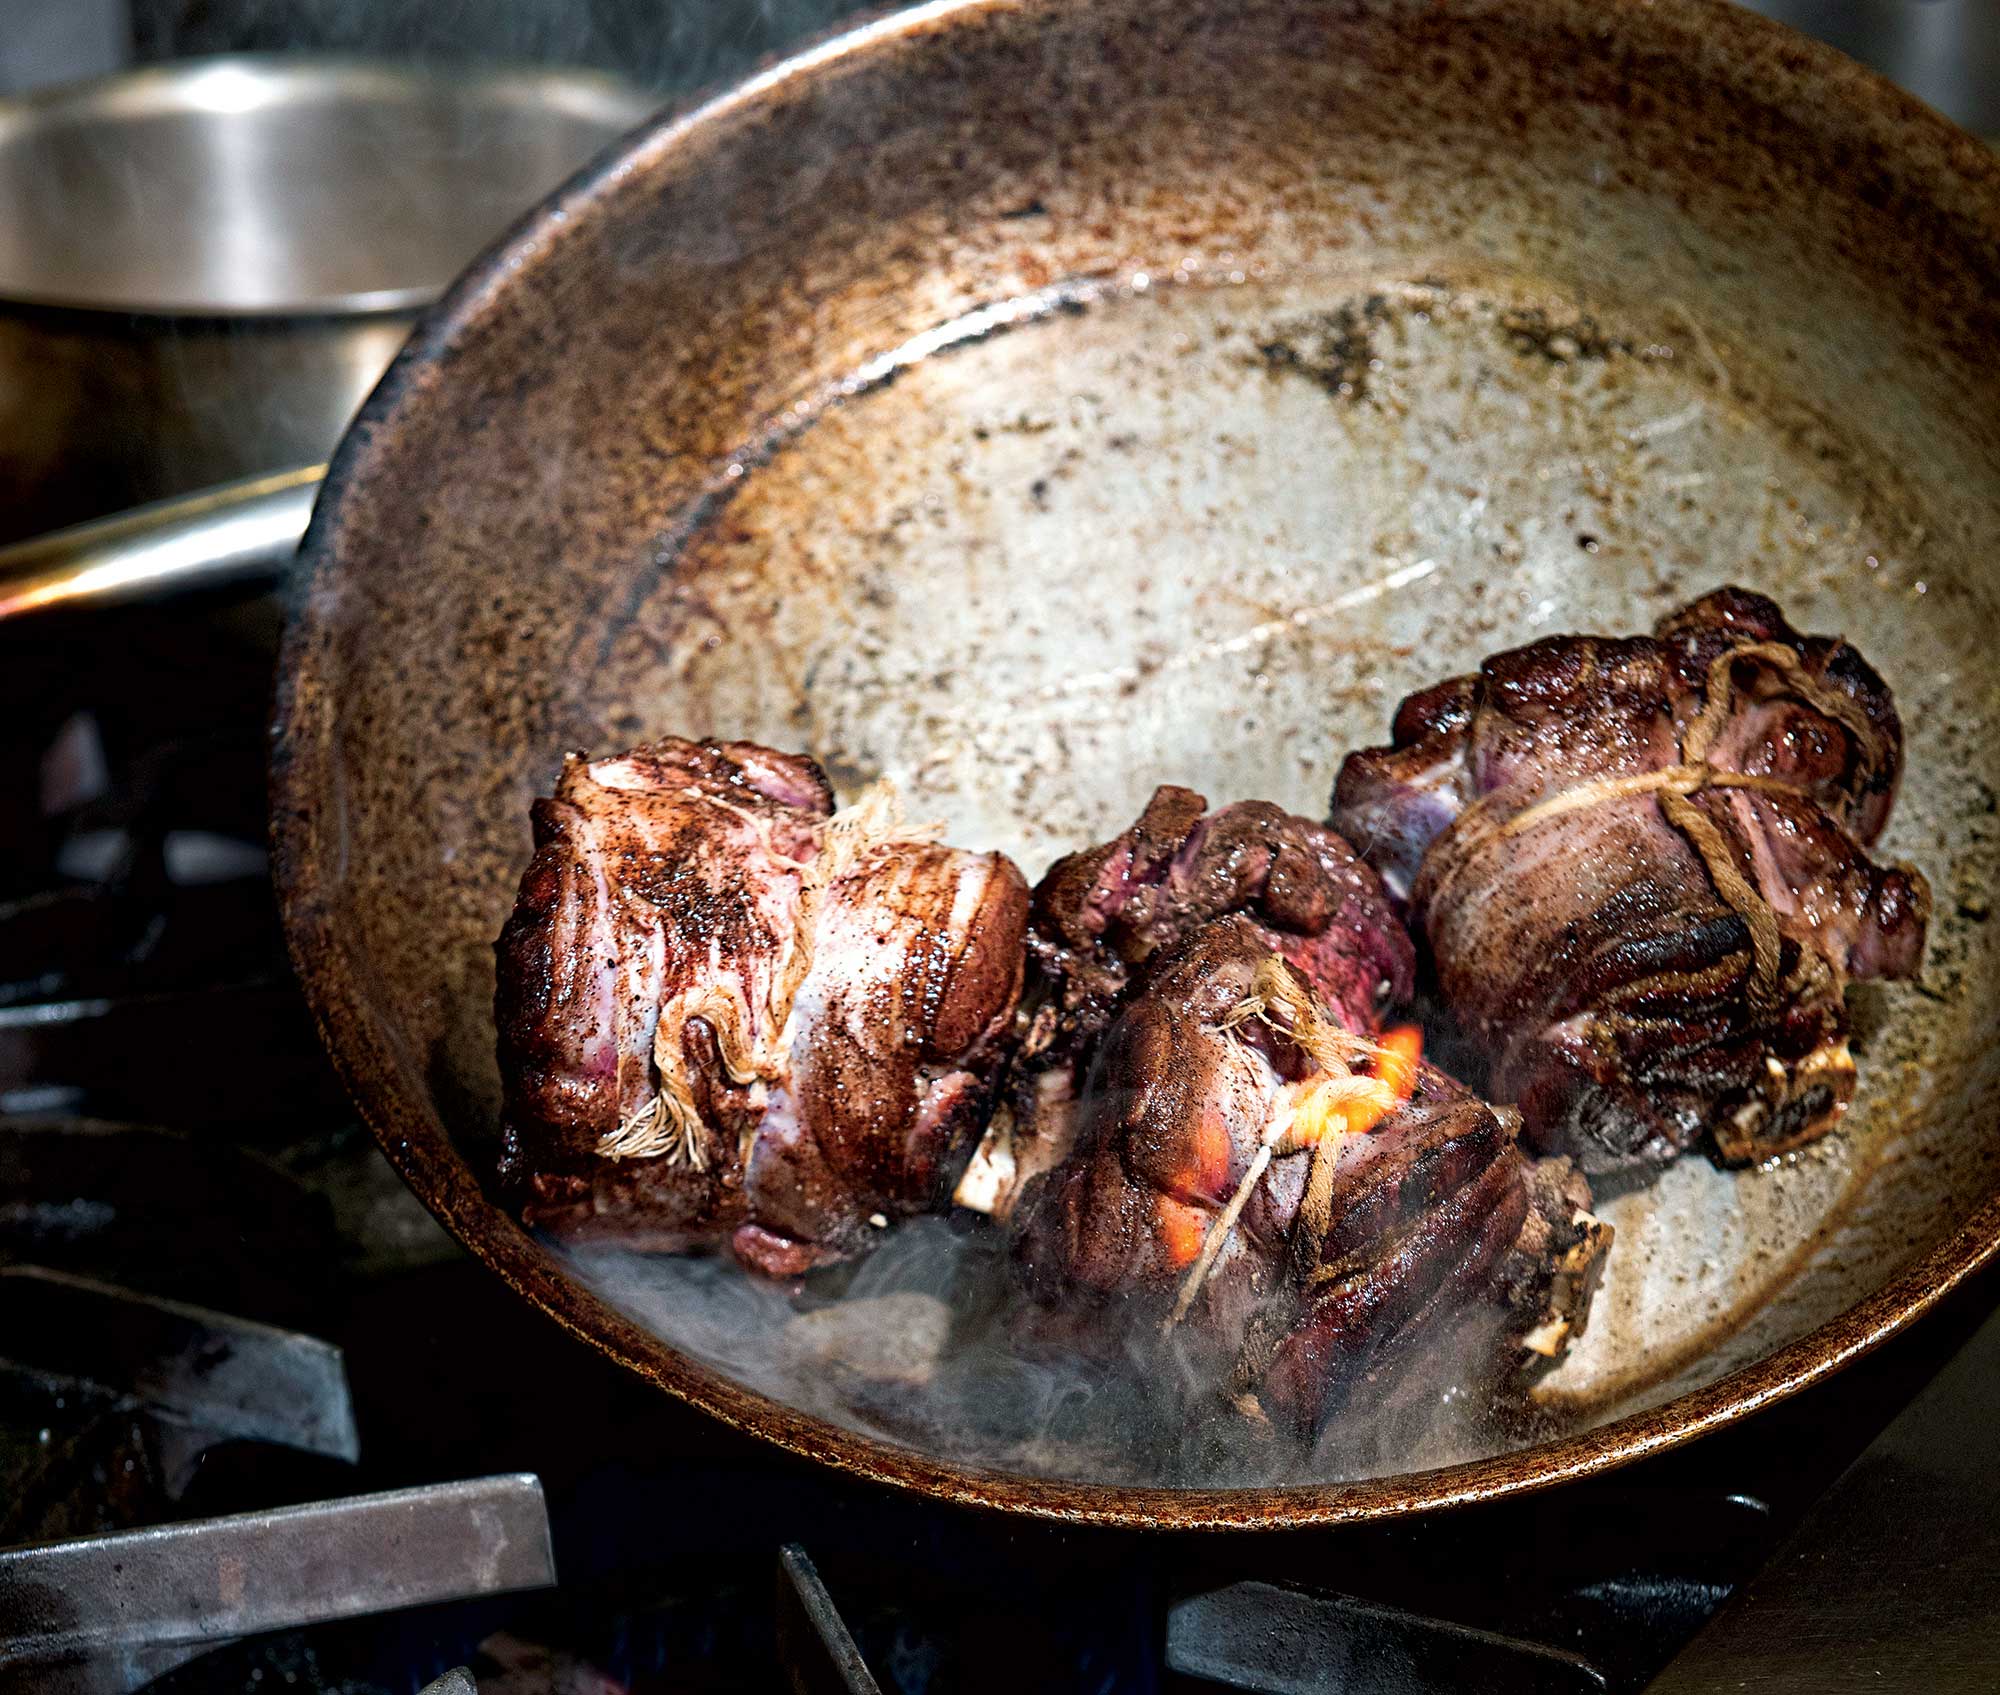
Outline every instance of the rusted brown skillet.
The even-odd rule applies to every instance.
[[[524,1297],[645,1379],[793,1450],[890,1483],[1052,1517],[1170,1526],[1278,1526],[1411,1511],[1553,1483],[1687,1440],[1813,1382],[1897,1330],[1993,1254],[2000,1232],[1993,950],[1983,918],[1995,855],[1995,568],[2000,552],[2000,170],[1974,142],[1833,53],[1710,0],[962,0],[862,26],[639,138],[569,186],[477,265],[422,328],[341,447],[309,535],[279,704],[274,826],[291,946],[335,1059],[394,1163],[451,1229]],[[1808,627],[1843,627],[1895,683],[1911,728],[1910,779],[1888,847],[1923,863],[1940,894],[1927,986],[1863,1005],[1865,1093],[1844,1131],[1784,1170],[1728,1178],[1695,1161],[1610,1204],[1621,1235],[1586,1357],[1551,1383],[1544,1441],[1442,1467],[1260,1491],[1129,1490],[935,1459],[760,1395],[601,1302],[498,1208],[485,1186],[493,1111],[490,947],[527,851],[526,805],[570,746],[602,750],[657,732],[744,734],[818,753],[842,783],[891,770],[967,844],[1011,846],[1029,866],[1126,819],[1156,778],[1317,809],[1343,746],[1378,737],[1400,692],[1551,628],[1638,628],[1679,595],[1732,577],[1777,593]]]

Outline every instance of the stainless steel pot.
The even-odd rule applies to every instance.
[[[354,60],[229,56],[128,73],[0,104],[0,540],[13,539],[212,484],[323,459],[425,305],[514,217],[610,140],[640,121],[655,102],[646,93],[600,74],[424,72]]]

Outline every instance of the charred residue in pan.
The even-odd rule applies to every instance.
[[[1516,306],[1500,312],[1497,322],[1510,347],[1523,356],[1539,358],[1553,364],[1567,364],[1577,360],[1602,359],[1635,351],[1629,338],[1607,334],[1595,317],[1586,311],[1560,317],[1541,306]]]
[[[1392,306],[1387,296],[1373,292],[1358,302],[1344,302],[1331,310],[1273,324],[1271,336],[1256,343],[1256,357],[1273,376],[1297,375],[1317,386],[1333,397],[1361,402],[1368,398],[1371,372],[1381,367],[1375,351],[1375,329],[1389,318]]]

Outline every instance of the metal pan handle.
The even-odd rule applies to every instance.
[[[299,547],[326,467],[315,465],[256,476],[0,548],[0,623],[59,609],[85,609],[153,600],[201,588],[268,579],[281,573]]]

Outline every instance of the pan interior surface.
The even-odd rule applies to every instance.
[[[1861,1096],[1841,1132],[1789,1158],[1736,1174],[1694,1158],[1605,1199],[1618,1239],[1585,1340],[1536,1390],[1523,1436],[1595,1423],[1709,1382],[1854,1305],[1907,1250],[1909,1228],[1992,1184],[2000,1139],[1965,1127],[1989,1122],[1998,1072],[1978,1033],[1996,986],[1979,897],[1997,870],[1990,724],[2000,678],[1981,656],[1993,621],[1974,558],[1955,558],[1831,431],[1783,411],[1748,352],[1715,342],[1683,308],[1572,299],[1523,277],[1259,277],[1235,266],[1046,292],[923,337],[731,460],[720,493],[606,653],[588,711],[615,742],[670,730],[810,749],[847,792],[884,775],[958,843],[1010,852],[1035,876],[1059,853],[1122,829],[1161,780],[1322,816],[1342,753],[1383,737],[1396,700],[1491,653],[1562,629],[1634,630],[1724,580],[1772,593],[1806,629],[1847,632],[1889,676],[1910,729],[1908,773],[1884,853],[1919,862],[1937,882],[1939,914],[1926,982],[1861,992]],[[578,1272],[654,1332],[775,1396],[881,1436],[1012,1469],[1104,1482],[1331,1481],[1475,1458],[1504,1437],[1451,1368],[1381,1418],[1337,1423],[1308,1464],[1223,1440],[1168,1441],[1100,1375],[1016,1346],[991,1303],[1006,1274],[994,1244],[921,1228],[851,1276],[837,1305],[804,1307],[712,1264],[587,1249]]]
[[[934,10],[879,26],[657,137],[465,287],[364,418],[316,521],[281,725],[278,838],[295,952],[347,1076],[406,1176],[518,1286],[642,1371],[738,1420],[839,1459],[855,1435],[922,1456],[942,1474],[1094,1485],[1283,1486],[1314,1513],[1346,1482],[1484,1460],[1497,1487],[1699,1393],[1723,1416],[1808,1371],[1923,1300],[1910,1268],[1980,1216],[2000,1177],[2000,1061],[1989,1032],[2000,954],[1986,904],[2000,857],[1996,546],[2000,544],[2000,189],[1947,130],[1857,71],[1724,8],[1380,3],[1156,10],[1145,3]],[[1342,753],[1382,739],[1401,695],[1545,633],[1634,630],[1723,581],[1774,594],[1800,629],[1845,633],[1893,685],[1909,740],[1903,795],[1880,851],[1926,871],[1937,903],[1923,982],[1855,993],[1861,1096],[1836,1134],[1770,1168],[1730,1175],[1695,1159],[1603,1199],[1619,1234],[1588,1334],[1517,1418],[1496,1423],[1446,1370],[1379,1416],[1345,1421],[1309,1460],[1167,1442],[1107,1378],[1026,1358],[1009,1339],[992,1243],[928,1220],[797,1301],[714,1263],[531,1244],[488,1194],[495,1110],[490,949],[528,852],[527,807],[571,747],[602,753],[656,734],[743,736],[813,753],[844,792],[885,774],[960,844],[1014,852],[1032,877],[1057,853],[1123,827],[1162,780],[1320,815]]]

